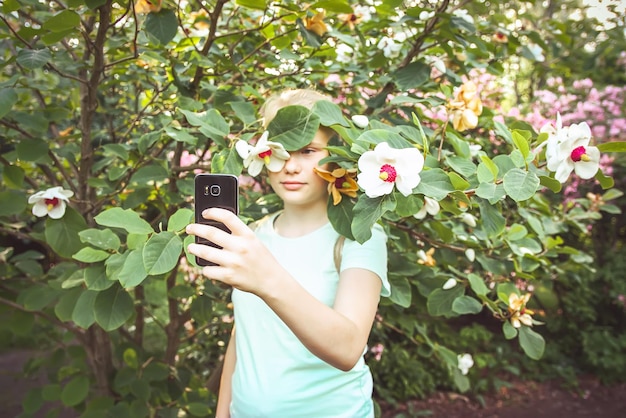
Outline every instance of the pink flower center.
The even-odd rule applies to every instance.
[[[259,158],[264,159],[267,157],[270,157],[272,154],[272,150],[270,149],[266,151],[258,154]]]
[[[56,198],[48,199],[44,199],[45,204],[49,207],[54,207],[59,204],[59,199],[55,197]]]
[[[394,167],[388,164],[384,164],[380,169],[380,171],[379,178],[386,182],[395,182],[397,175],[397,173]]]
[[[334,184],[337,189],[340,189],[347,186],[345,185],[349,184],[346,182],[344,177],[340,177],[335,180]]]
[[[574,162],[578,162],[582,159],[586,152],[586,150],[584,146],[580,146],[576,148],[571,152],[571,158]]]

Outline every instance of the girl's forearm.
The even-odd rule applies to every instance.
[[[230,339],[227,346],[224,359],[217,404],[216,411],[216,418],[230,418],[230,405],[232,397],[232,377],[236,361],[235,336],[235,328],[233,328]]]
[[[268,305],[285,323],[305,346],[315,355],[333,366],[345,371],[350,370],[361,357],[369,335],[378,304],[380,289],[380,280],[377,275],[366,270],[350,269],[342,274],[334,306],[330,307],[324,304],[309,293],[285,271],[278,275],[271,285],[261,296]]]

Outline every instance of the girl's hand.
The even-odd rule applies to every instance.
[[[269,250],[259,241],[253,231],[234,214],[228,210],[217,208],[209,208],[202,213],[203,218],[223,223],[231,230],[230,234],[210,225],[194,224],[187,225],[186,233],[206,239],[222,247],[221,249],[206,245],[193,243],[188,246],[189,253],[216,264],[218,266],[205,266],[202,270],[203,275],[211,279],[217,280],[238,289],[260,295],[267,287],[273,276],[271,272],[281,268]]]

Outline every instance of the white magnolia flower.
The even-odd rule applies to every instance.
[[[460,18],[471,24],[474,24],[474,18],[470,15],[466,9],[458,9],[453,12],[453,16]]]
[[[585,122],[574,124],[563,128],[560,114],[557,114],[556,127],[546,126],[542,127],[542,132],[547,132],[549,136],[545,144],[546,148],[546,160],[548,170],[555,172],[555,179],[562,183],[566,182],[573,170],[581,179],[589,179],[594,177],[599,168],[600,154],[598,147],[588,146],[591,139],[591,131],[589,125]]]
[[[364,129],[369,125],[369,120],[367,116],[363,115],[353,115],[351,118],[352,122],[359,128]]]
[[[435,13],[434,11],[429,11],[423,10],[425,11],[421,11],[418,17],[419,20],[423,21],[428,20],[433,17],[434,17]]]
[[[461,370],[462,375],[467,375],[469,371],[469,370],[474,364],[473,358],[472,358],[471,354],[466,353],[461,355],[461,354],[457,355],[458,365],[457,367]]]
[[[59,186],[42,191],[36,193],[29,197],[28,202],[30,204],[34,204],[32,211],[33,214],[38,217],[43,217],[47,215],[53,219],[60,219],[65,213],[67,203],[69,202],[69,197],[73,196],[73,192],[69,190],[65,190]]]
[[[367,22],[371,20],[371,6],[367,5],[356,5],[353,10],[354,15],[355,15],[359,18],[361,22]]]
[[[424,204],[422,207],[414,216],[417,219],[424,219],[428,213],[434,217],[440,210],[440,206],[437,200],[424,196]]]
[[[345,63],[349,63],[353,61],[352,54],[353,56],[354,50],[354,49],[348,45],[343,43],[336,45],[335,51],[337,56],[336,59],[338,62]]]
[[[398,43],[391,38],[384,35],[377,44],[377,48],[383,50],[384,56],[388,58],[393,58],[398,56],[402,46],[400,43]]]
[[[444,290],[448,290],[454,288],[457,284],[457,280],[453,278],[449,278],[444,284],[442,287]]]
[[[461,220],[466,224],[471,227],[476,227],[477,223],[476,224],[476,219],[472,214],[468,213],[463,213],[461,216]]]
[[[240,139],[235,145],[236,150],[243,160],[244,167],[248,169],[248,174],[253,177],[259,174],[265,164],[269,171],[276,172],[280,171],[284,167],[285,161],[289,159],[290,155],[284,148],[282,144],[275,142],[268,141],[269,132],[265,131],[254,146]]]
[[[417,148],[396,149],[392,148],[385,142],[380,142],[373,151],[367,151],[359,158],[358,165],[360,172],[357,183],[365,192],[368,197],[373,198],[389,194],[393,191],[394,185],[405,196],[409,196],[421,180],[420,174],[424,165],[424,158]]]

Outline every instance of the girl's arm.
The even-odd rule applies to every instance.
[[[216,410],[216,418],[230,418],[230,414],[229,410],[232,397],[232,377],[236,361],[235,338],[235,328],[233,328],[227,347],[225,354],[222,372],[220,382],[220,386]]]
[[[332,307],[327,306],[306,291],[279,263],[248,227],[232,213],[222,209],[210,209],[204,212],[206,218],[222,222],[231,230],[232,234],[207,225],[192,224],[186,229],[189,234],[201,236],[223,247],[219,249],[210,246],[193,244],[188,247],[191,253],[219,265],[203,267],[203,274],[239,289],[255,294],[264,300],[314,355],[342,370],[350,370],[363,354],[377,309],[382,281],[376,274],[368,270],[355,268],[345,270],[341,274],[335,302]]]

